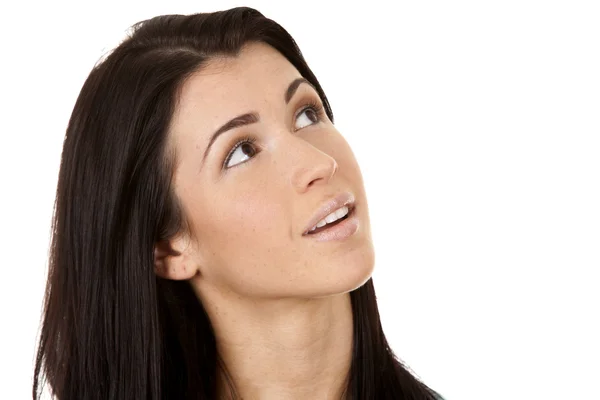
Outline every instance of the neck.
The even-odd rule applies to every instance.
[[[351,363],[353,334],[351,301],[349,293],[315,299],[291,299],[272,301],[242,301],[238,298],[221,298],[203,302],[214,329],[217,343],[217,351],[227,371],[220,370],[217,387],[218,399],[272,399],[285,400],[308,399],[341,399],[345,391]],[[230,389],[231,383],[235,389],[235,396]]]

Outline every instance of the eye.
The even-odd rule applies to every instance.
[[[246,136],[237,141],[237,142],[232,148],[228,155],[225,159],[223,165],[223,169],[227,169],[231,167],[244,162],[248,159],[253,156],[257,153],[255,143],[256,139],[254,137]],[[230,161],[233,161],[233,164],[230,164]]]
[[[223,162],[223,169],[228,169],[232,167],[245,162],[258,153],[255,143],[257,139],[251,136],[245,136],[238,140],[233,146]],[[323,106],[313,99],[312,99],[300,109],[302,110],[296,114],[296,121],[304,121],[298,129],[302,129],[308,125],[316,124],[324,119],[324,111]],[[299,118],[304,115],[307,116],[303,118]]]
[[[305,105],[298,115],[297,119],[298,121],[300,116],[305,115],[309,116],[308,120],[310,126],[310,122],[315,123],[320,122],[323,117],[323,106],[314,100],[310,100],[308,104]],[[303,128],[307,125],[302,125],[299,129]]]

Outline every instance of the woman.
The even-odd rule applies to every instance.
[[[159,16],[133,25],[133,33],[90,73],[77,100],[66,133],[58,183],[43,324],[35,371],[33,396],[38,399],[42,373],[58,399],[436,399],[438,395],[417,379],[396,359],[382,332],[371,275],[375,261],[362,175],[349,146],[333,124],[333,112],[322,89],[291,36],[283,28],[254,9],[243,7],[207,14]]]

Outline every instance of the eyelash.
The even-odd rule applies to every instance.
[[[239,163],[232,167],[226,167],[232,156],[239,146],[247,143],[252,145],[256,143],[257,139],[253,136],[245,135],[238,140],[231,148],[231,149],[225,158],[222,164],[222,169],[225,170],[232,168],[239,165]],[[314,111],[317,116],[317,120],[314,124],[321,122],[324,118],[324,107],[314,99],[310,99],[307,103],[302,106],[300,111],[296,114],[296,118],[303,113],[308,110]],[[240,163],[245,164],[246,162]]]

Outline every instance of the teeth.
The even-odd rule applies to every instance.
[[[309,232],[310,232],[327,224],[330,223],[334,222],[339,219],[345,217],[343,216],[347,215],[349,210],[347,206],[344,206],[328,215],[323,219],[318,222],[316,226],[312,228]]]

